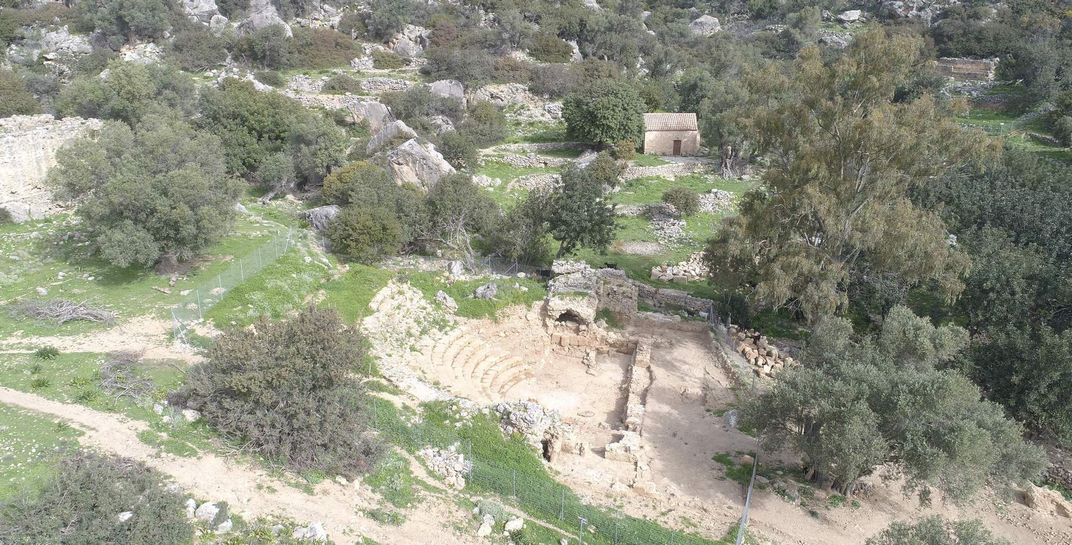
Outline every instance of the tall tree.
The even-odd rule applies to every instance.
[[[613,241],[617,227],[615,215],[615,205],[607,200],[605,196],[604,177],[591,165],[584,169],[571,165],[562,174],[562,182],[550,196],[547,208],[549,229],[554,239],[561,243],[556,257],[568,256],[582,246],[602,251]]]
[[[643,141],[643,114],[646,108],[644,102],[635,88],[626,81],[600,80],[568,96],[563,103],[563,116],[569,136],[583,141],[603,145],[608,145],[624,141],[629,141],[636,145]]]
[[[718,237],[710,242],[706,255],[714,275],[726,275],[749,291],[756,302],[773,307],[786,306],[803,312],[811,321],[846,308],[848,286],[861,271],[892,277],[907,285],[931,281],[945,297],[952,298],[963,288],[959,279],[969,262],[950,242],[941,220],[935,214],[913,205],[908,193],[939,174],[980,154],[987,147],[985,137],[965,135],[945,105],[926,95],[904,102],[895,102],[895,92],[922,62],[919,38],[888,35],[879,28],[857,36],[850,48],[833,60],[825,63],[817,47],[804,48],[789,76],[768,68],[750,76],[746,83],[752,97],[776,97],[752,105],[747,127],[756,148],[769,159],[761,189],[750,192],[742,200],[739,216],[726,220]]]

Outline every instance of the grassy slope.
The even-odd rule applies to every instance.
[[[0,404],[0,504],[35,488],[52,475],[57,461],[77,448],[77,438],[81,433],[67,425],[22,409]]]

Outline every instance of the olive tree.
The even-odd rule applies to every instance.
[[[76,213],[100,257],[119,267],[159,264],[163,270],[173,268],[177,262],[187,260],[228,232],[233,222],[234,208],[242,186],[226,174],[220,141],[215,136],[198,131],[181,120],[166,116],[148,118],[133,129],[121,123],[107,123],[97,138],[83,137],[57,152],[57,166],[48,174],[60,197],[77,204]]]
[[[642,142],[644,129],[643,114],[646,108],[644,102],[635,88],[626,82],[611,80],[600,80],[566,97],[563,103],[563,111],[562,115],[567,127],[567,134],[572,138],[601,145],[610,145],[621,141]]]

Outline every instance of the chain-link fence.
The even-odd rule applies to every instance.
[[[185,342],[187,330],[190,324],[204,320],[206,313],[230,291],[244,282],[278,259],[289,250],[292,244],[293,229],[288,229],[259,246],[251,253],[239,259],[234,260],[224,271],[209,277],[200,285],[188,292],[172,310],[173,331],[175,338],[181,342]]]

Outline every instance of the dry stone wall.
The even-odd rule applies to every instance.
[[[17,221],[42,218],[60,209],[51,200],[51,190],[45,183],[48,172],[55,163],[56,152],[68,142],[101,128],[101,120],[72,117],[57,120],[48,114],[27,116],[16,116],[0,119],[0,207],[8,210]]]

